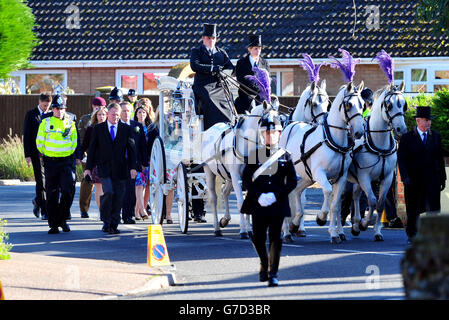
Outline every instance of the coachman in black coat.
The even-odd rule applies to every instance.
[[[205,24],[203,28],[203,43],[191,51],[190,62],[191,69],[195,72],[193,87],[192,88],[194,92],[197,105],[200,113],[204,115],[204,131],[219,122],[231,122],[235,119],[233,113],[220,82],[219,77],[219,72],[226,69],[234,71],[234,66],[225,50],[215,46],[216,28],[216,24]],[[213,46],[211,50],[204,45],[204,38],[213,38]]]
[[[419,214],[426,212],[437,212],[441,209],[440,200],[440,192],[444,189],[446,178],[445,167],[440,133],[434,130],[427,130],[427,136],[425,144],[416,126],[414,129],[408,132],[401,137],[398,150],[398,165],[402,181],[404,184],[407,218],[407,223],[406,232],[409,238],[413,238],[417,232],[417,222]],[[423,119],[431,119],[430,111],[430,107],[418,107],[416,117]]]
[[[248,52],[244,57],[239,59],[236,64],[235,73],[238,82],[251,89],[252,92],[259,93],[260,89],[251,81],[245,78],[245,76],[250,75],[254,75],[253,69],[254,65],[251,62],[250,55]],[[245,111],[250,111],[253,98],[247,95],[248,93],[254,96],[256,95],[251,92],[242,86],[238,91],[238,96],[235,101],[235,107],[238,114],[245,114]],[[258,47],[262,48],[261,36],[249,36],[249,40],[248,49],[254,47]],[[256,64],[258,68],[268,70],[266,71],[270,72],[269,63],[260,56],[259,55],[258,62]]]
[[[243,171],[242,178],[242,185],[248,191],[241,208],[241,213],[252,215],[253,229],[253,234],[252,239],[254,247],[260,259],[261,265],[259,276],[260,281],[269,281],[269,286],[277,286],[278,270],[282,245],[281,230],[284,218],[291,215],[288,196],[295,188],[297,184],[296,172],[290,154],[285,150],[277,150],[276,144],[271,143],[249,155],[248,162]],[[278,130],[278,138],[282,127],[278,119],[262,118],[261,127],[267,127],[265,134],[271,130]],[[270,247],[267,255],[266,240],[267,231],[268,229]],[[259,174],[255,174],[260,167],[264,166],[267,163],[264,171]]]

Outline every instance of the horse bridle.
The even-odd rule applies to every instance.
[[[328,99],[328,98],[327,94],[319,93],[319,91],[316,95],[311,92],[305,103],[305,109],[307,106],[311,106],[310,107],[312,118],[312,123],[317,122],[318,117],[322,116],[327,112],[324,112],[324,111],[316,115],[314,113],[314,109],[317,105],[317,103],[314,103],[312,100],[314,96],[321,96],[325,97],[323,101],[320,102],[323,103],[327,101]]]
[[[339,107],[339,111],[341,111],[342,106],[344,106],[345,124],[348,126],[346,127],[341,127],[328,124],[328,127],[330,127],[341,130],[345,130],[349,131],[350,129],[349,124],[352,119],[360,115],[363,119],[363,115],[359,112],[356,112],[355,114],[350,117],[347,112],[353,107],[349,104],[349,100],[354,96],[360,96],[360,95],[357,91],[356,93],[352,93],[345,96],[344,97],[342,102]]]
[[[387,106],[387,100],[389,101],[390,98],[395,95],[402,95],[402,92],[400,91],[389,91],[385,96],[381,106],[382,109],[385,109],[385,112],[387,116],[389,125],[392,130],[394,129],[392,123],[393,119],[399,116],[404,116],[404,113],[407,109],[407,102],[405,102],[404,108],[404,112],[400,111],[395,114],[392,116],[390,115],[389,110],[390,108],[391,110],[392,106],[390,107]],[[390,102],[389,102],[390,104],[392,103]]]

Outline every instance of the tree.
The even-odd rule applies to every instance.
[[[20,0],[0,0],[0,79],[5,79],[9,77],[10,73],[17,70],[31,67],[28,60],[32,53],[33,48],[41,43],[32,30],[35,25],[35,18],[30,8],[26,5],[26,1]]]
[[[436,35],[440,35],[442,34],[449,35],[449,0],[420,0],[418,2],[417,9],[418,17],[423,20],[427,22],[432,23],[433,27],[433,33]]]

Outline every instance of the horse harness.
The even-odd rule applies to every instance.
[[[260,117],[258,124],[265,114],[265,112],[261,115],[247,115],[238,118],[237,123],[233,126],[229,124],[228,128],[222,132],[218,140],[216,141],[214,146],[215,150],[215,156],[212,158],[215,158],[217,163],[217,171],[222,178],[226,181],[226,177],[223,176],[219,169],[221,167],[224,171],[226,173],[227,179],[231,179],[231,176],[229,172],[223,164],[223,161],[220,161],[226,154],[228,151],[232,150],[235,157],[241,161],[246,164],[248,163],[248,156],[243,154],[239,153],[237,146],[237,137],[242,126],[247,117]],[[220,150],[220,146],[222,142],[226,135],[231,132],[234,132],[233,142],[232,146],[224,149]],[[257,139],[255,142],[251,140],[247,137],[243,136],[242,139],[255,143],[257,148],[259,147]]]
[[[354,141],[348,133],[348,145],[344,147],[337,144],[334,140],[329,130],[330,127],[335,128],[342,130],[349,130],[349,128],[338,127],[328,124],[327,120],[328,114],[325,112],[322,125],[324,140],[319,142],[305,153],[305,144],[308,137],[317,129],[319,125],[315,125],[311,128],[305,132],[300,148],[301,155],[299,159],[294,162],[294,166],[295,165],[301,162],[304,164],[305,171],[309,178],[313,181],[313,177],[309,166],[307,161],[315,151],[323,145],[323,142],[327,146],[333,151],[341,154],[342,156],[341,166],[339,172],[338,177],[329,181],[332,184],[336,183],[343,175],[344,171],[344,165],[347,153],[352,149],[354,145]],[[298,124],[299,122],[292,123],[292,127]],[[287,142],[291,133],[291,129],[287,137]],[[347,124],[350,121],[348,119]],[[350,119],[356,116],[349,118]]]

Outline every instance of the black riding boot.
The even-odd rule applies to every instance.
[[[282,245],[282,240],[280,239],[276,241],[271,242],[270,246],[269,259],[269,281],[268,286],[277,286],[278,284],[278,271],[281,253]]]
[[[263,282],[268,280],[268,260],[267,249],[265,243],[255,244],[257,243],[253,242],[253,245],[258,255],[260,260],[260,264],[259,281]]]

